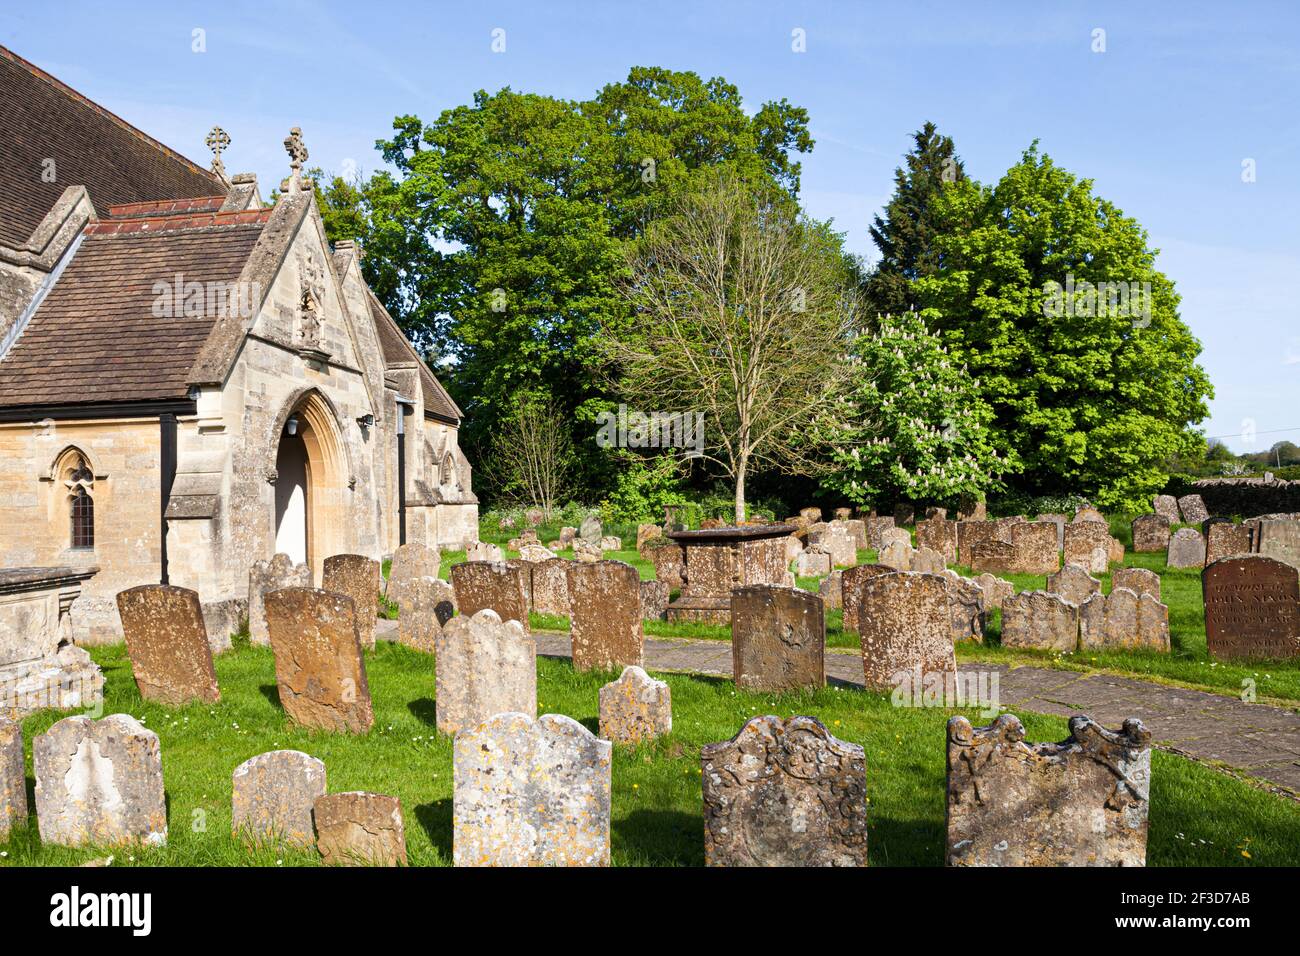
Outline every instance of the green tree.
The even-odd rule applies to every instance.
[[[1205,418],[1212,389],[1205,371],[1195,362],[1201,346],[1180,319],[1174,285],[1155,265],[1156,253],[1140,225],[1106,200],[1092,195],[1092,181],[1079,179],[1038,153],[1035,143],[994,187],[980,187],[966,179],[950,185],[937,197],[939,271],[916,281],[927,324],[941,334],[954,360],[962,362],[980,382],[983,398],[994,408],[994,441],[1017,475],[1016,485],[1031,494],[1082,493],[1104,506],[1141,506],[1165,484],[1169,459],[1190,452],[1205,439],[1189,427]]]

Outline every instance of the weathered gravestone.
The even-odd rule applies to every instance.
[[[546,714],[536,720],[522,713],[502,713],[458,734],[454,741],[453,859],[456,866],[608,866],[609,860],[612,743],[598,738],[576,721],[564,715]]]
[[[472,544],[466,550],[466,561],[472,561],[500,562],[505,559],[504,551],[497,545],[492,543],[479,541]]]
[[[1132,532],[1133,550],[1139,553],[1147,553],[1167,551],[1170,535],[1170,521],[1159,514],[1146,514],[1134,519],[1131,525]]]
[[[885,545],[879,552],[878,563],[899,571],[911,571],[915,554],[912,545],[906,542],[896,540]]]
[[[1078,608],[1058,595],[1044,591],[1025,591],[1003,601],[1002,609],[1002,644],[1006,647],[1022,647],[1068,653],[1076,650],[1078,645]]]
[[[603,529],[600,520],[593,515],[587,517],[581,522],[579,527],[578,536],[582,539],[589,542],[598,542],[603,536]]]
[[[634,665],[642,667],[644,641],[639,574],[631,565],[617,561],[601,561],[586,565],[574,563],[567,568],[570,603],[572,662],[575,670],[612,669]]]
[[[912,547],[912,537],[910,532],[903,528],[896,527],[886,529],[881,533],[880,544],[882,550],[892,544],[903,544]]]
[[[849,519],[844,522],[845,527],[853,541],[855,550],[865,550],[869,547],[868,543],[866,527],[866,522],[861,519]]]
[[[313,812],[317,846],[325,865],[396,867],[407,864],[402,808],[397,797],[358,791],[322,795],[315,801]]]
[[[807,688],[819,688],[825,685],[825,626],[823,602],[819,596],[797,589],[766,585],[733,589],[731,597],[731,617],[733,674],[736,687],[755,692],[781,692]]]
[[[653,524],[639,524],[637,530],[636,551],[644,557],[644,549],[647,542],[653,539],[662,539],[664,530],[661,526]]]
[[[674,541],[665,539],[652,541],[647,547],[648,558],[654,566],[656,579],[664,582],[672,590],[682,589],[686,579],[685,548]]]
[[[838,610],[842,608],[842,589],[843,571],[837,569],[820,580],[818,587],[818,596],[822,598],[825,610]]]
[[[873,517],[864,518],[868,548],[879,551],[883,546],[882,538],[885,531],[895,527],[893,516],[885,517]]]
[[[947,582],[950,607],[952,613],[953,639],[955,643],[970,640],[983,641],[984,633],[985,607],[984,591],[976,581],[961,576],[949,569],[945,569],[941,574]]]
[[[970,564],[977,547],[988,542],[1003,540],[1001,527],[997,522],[985,520],[957,522],[958,559],[961,563]]]
[[[832,569],[832,558],[830,553],[810,548],[801,552],[795,559],[795,574],[801,577],[818,577],[828,575]]]
[[[426,653],[434,653],[436,640],[442,629],[452,618],[456,610],[454,589],[449,583],[438,578],[417,578],[407,582],[405,586],[405,599],[398,618],[398,641],[405,646]]]
[[[524,580],[527,567],[521,562],[465,562],[451,566],[450,577],[455,593],[457,608],[461,616],[471,616],[484,609],[492,609],[503,620],[516,620],[528,629],[528,583]]]
[[[1055,527],[1057,538],[1056,549],[1059,551],[1063,549],[1064,541],[1064,529],[1069,520],[1066,515],[1058,513],[1045,513],[1037,516],[1036,520],[1039,522],[1049,522]]]
[[[1047,577],[1047,591],[1060,596],[1064,599],[1079,606],[1093,594],[1101,592],[1101,582],[1091,576],[1087,568],[1078,564],[1067,564],[1060,571]]]
[[[329,556],[324,560],[321,590],[342,594],[352,599],[355,612],[359,640],[363,649],[373,649],[375,645],[375,630],[378,611],[378,600],[382,582],[381,566],[379,562],[361,555],[351,554],[342,554]]]
[[[1046,574],[1055,572],[1060,567],[1057,527],[1053,522],[1026,521],[1011,525],[1010,538],[1013,549],[1012,566],[1007,570],[1013,573],[1032,574]]]
[[[527,544],[519,549],[519,560],[529,563],[534,564],[556,558],[556,554],[551,550],[538,544]]]
[[[857,550],[855,542],[848,530],[843,524],[833,522],[825,526],[818,543],[830,554],[833,566],[848,567],[856,565],[857,561]]]
[[[669,587],[663,582],[655,580],[641,580],[640,585],[641,615],[643,620],[662,620],[666,618],[670,597]]]
[[[63,718],[34,740],[32,749],[39,834],[43,843],[70,846],[89,844],[115,845],[130,844],[164,845],[167,840],[167,821],[159,738],[127,714],[114,714],[97,721],[81,715]]]
[[[1179,523],[1181,519],[1177,499],[1171,495],[1158,495],[1153,500],[1153,511],[1171,523]]]
[[[1200,494],[1189,494],[1177,499],[1179,510],[1181,514],[1183,523],[1199,525],[1211,516]]]
[[[1206,565],[1225,557],[1253,553],[1253,540],[1250,526],[1242,524],[1236,524],[1226,521],[1209,523],[1206,538]]]
[[[1015,585],[1004,579],[989,573],[984,573],[977,576],[974,580],[983,592],[983,605],[986,610],[1000,609],[1004,600],[1013,596],[1016,592]]]
[[[843,628],[846,632],[858,633],[859,610],[861,606],[862,589],[869,578],[884,574],[894,573],[895,569],[883,564],[869,564],[843,570],[841,578],[841,587]]]
[[[1110,595],[1094,594],[1079,608],[1080,628],[1079,646],[1083,649],[1102,648],[1144,649],[1168,653],[1170,649],[1169,609],[1151,594],[1139,594],[1127,588],[1112,588]]]
[[[822,518],[822,510],[818,507],[806,507],[801,509],[799,513],[802,518],[806,519],[811,523],[821,522]]]
[[[312,587],[313,581],[311,569],[305,564],[295,565],[287,554],[278,553],[269,561],[255,561],[251,564],[248,603],[250,642],[255,645],[270,645],[265,612],[264,594],[289,587]]]
[[[1112,573],[1111,585],[1113,591],[1122,588],[1126,588],[1140,595],[1150,593],[1157,601],[1161,600],[1161,583],[1159,575],[1155,572],[1145,568],[1117,568]]]
[[[188,589],[163,585],[145,585],[118,593],[116,600],[135,680],[142,699],[174,707],[196,700],[214,703],[221,699],[198,593]]]
[[[21,725],[16,721],[0,718],[0,842],[6,841],[12,828],[24,824],[28,815],[28,808]]]
[[[603,686],[599,692],[599,725],[601,737],[615,742],[633,745],[659,737],[671,731],[671,692],[667,683],[650,678],[641,667],[632,666],[624,669],[619,678]]]
[[[942,554],[946,563],[955,563],[958,556],[957,523],[942,517],[933,517],[916,523],[915,527],[917,548],[929,548]]]
[[[503,621],[492,609],[482,609],[471,617],[460,615],[448,622],[436,639],[436,670],[435,674],[436,724],[439,731],[450,735],[473,727],[497,713],[516,712],[536,716],[536,644],[518,621]]]
[[[923,675],[956,673],[948,581],[942,576],[910,572],[897,572],[869,578],[862,588],[858,624],[864,667],[865,686],[872,690],[892,690],[898,672],[910,672],[919,666]]]
[[[1206,553],[1205,542],[1200,532],[1193,528],[1180,528],[1171,536],[1166,559],[1167,568],[1176,568],[1202,567],[1205,563]]]
[[[1024,727],[1016,717],[1004,713],[989,727],[973,728],[965,717],[952,717],[948,723],[947,764],[947,864],[951,866],[1145,866],[1150,772],[1150,734],[1137,719],[1127,719],[1119,732],[1108,731],[1086,716],[1070,718],[1070,737],[1062,743],[1026,744]]]
[[[862,746],[836,739],[817,718],[796,716],[784,721],[774,715],[751,718],[731,741],[706,745],[701,750],[706,865],[711,866],[867,866],[867,842],[865,759]]]
[[[394,553],[390,566],[389,576],[386,588],[386,596],[389,601],[401,605],[405,597],[404,589],[409,582],[424,578],[440,578],[441,561],[439,552],[417,543],[407,543],[399,546]]]
[[[1300,577],[1294,567],[1269,557],[1256,555],[1224,558],[1207,567],[1202,574],[1203,595],[1208,650],[1212,657],[1225,660],[1236,659],[1284,660],[1300,657]]]
[[[1272,519],[1262,519],[1258,525],[1258,553],[1278,560],[1300,570],[1300,521]]]
[[[1015,547],[1008,541],[994,539],[975,543],[967,556],[972,570],[983,572],[1011,572],[1015,564]]]
[[[1093,521],[1106,523],[1106,518],[1099,510],[1093,507],[1086,505],[1077,509],[1072,520],[1076,522],[1087,521]]]
[[[542,614],[568,617],[570,610],[567,575],[568,562],[563,559],[557,558],[533,564],[530,593],[533,611]]]
[[[300,726],[343,732],[366,733],[374,722],[371,700],[351,599],[335,593],[303,588],[288,588],[266,594],[266,611],[275,663],[279,698],[288,718]]]
[[[310,846],[314,840],[312,812],[315,801],[326,792],[326,766],[321,760],[296,750],[278,750],[260,754],[239,765],[232,774],[232,833],[235,838],[254,845],[269,842],[281,842],[298,846]]]
[[[911,557],[911,566],[902,570],[909,570],[926,573],[941,574],[946,570],[946,562],[942,553],[927,547],[920,547],[915,550]]]
[[[1106,573],[1111,556],[1112,539],[1108,525],[1103,522],[1092,520],[1076,520],[1065,527],[1063,550],[1065,564],[1080,564],[1092,573]]]

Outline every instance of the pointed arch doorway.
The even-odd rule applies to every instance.
[[[273,518],[274,547],[276,552],[286,553],[297,563],[308,563],[317,582],[322,579],[324,558],[347,551],[345,515],[347,470],[337,417],[330,403],[314,388],[297,397],[287,405],[278,429],[274,464],[276,475]]]

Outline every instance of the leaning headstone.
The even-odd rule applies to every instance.
[[[1128,650],[1139,649],[1169,653],[1170,639],[1168,608],[1152,595],[1138,593],[1126,588],[1113,588],[1109,595],[1095,594],[1079,608],[1080,626],[1080,648],[1119,648]]]
[[[139,692],[144,700],[176,707],[195,700],[213,703],[221,699],[198,593],[190,589],[161,585],[145,585],[118,593],[116,599],[132,669]]]
[[[1002,604],[1001,637],[1003,647],[1020,647],[1069,653],[1075,651],[1078,645],[1078,607],[1058,595],[1044,591],[1020,592]]]
[[[288,554],[278,553],[269,561],[254,561],[250,567],[248,605],[250,643],[257,645],[270,645],[265,613],[264,594],[289,587],[312,587],[313,579],[310,567],[305,564],[295,565]]]
[[[399,546],[394,553],[391,563],[385,595],[389,601],[401,605],[405,596],[404,589],[409,581],[429,577],[440,578],[441,560],[439,552],[417,543],[408,543]]]
[[[300,726],[340,732],[366,733],[374,722],[371,700],[351,599],[332,592],[302,588],[288,588],[266,594],[266,611],[275,663],[279,699],[289,719]]]
[[[164,845],[167,841],[167,820],[159,737],[127,714],[114,714],[97,721],[81,715],[64,718],[34,739],[32,747],[38,827],[42,843],[70,846],[89,844],[115,845],[128,844]]]
[[[869,578],[862,588],[858,625],[864,668],[865,686],[871,690],[893,689],[896,675],[901,671],[910,672],[919,667],[923,675],[955,673],[956,669],[947,581],[941,576],[910,572],[898,572]]]
[[[868,579],[883,574],[894,573],[895,569],[882,564],[869,564],[846,569],[842,572],[841,585],[843,628],[846,632],[858,633],[859,610],[861,606],[862,589]]]
[[[1300,568],[1300,521],[1272,519],[1263,519],[1258,524],[1258,553],[1275,559],[1290,565],[1294,568]]]
[[[867,866],[867,838],[865,756],[862,746],[836,739],[817,718],[796,716],[784,721],[776,716],[752,717],[730,741],[705,745],[701,750],[706,865],[766,867],[785,866]]]
[[[459,613],[464,616],[471,616],[484,609],[493,609],[502,620],[516,620],[528,628],[528,587],[524,579],[526,565],[506,562],[465,562],[451,566],[450,574]]]
[[[1212,657],[1223,660],[1239,659],[1284,660],[1300,657],[1300,576],[1292,566],[1265,555],[1226,557],[1207,567],[1202,574],[1203,595],[1208,651]]]
[[[737,687],[754,692],[782,692],[810,688],[815,689],[825,686],[825,626],[823,602],[819,596],[800,590],[767,585],[734,588],[731,593],[731,616],[733,675]]]
[[[1177,501],[1179,510],[1181,514],[1183,523],[1199,525],[1210,517],[1208,510],[1200,494],[1190,494],[1180,497]]]
[[[378,613],[378,599],[382,583],[381,566],[379,562],[362,555],[352,554],[341,554],[327,557],[323,564],[322,590],[343,594],[353,600],[359,638],[364,649],[373,649],[375,645],[375,630]]]
[[[670,595],[669,587],[663,582],[655,580],[640,580],[641,614],[643,620],[662,620],[666,619]]]
[[[405,646],[426,653],[434,653],[437,636],[455,613],[455,591],[449,583],[438,578],[420,578],[407,581],[405,599],[398,618],[398,641]]]
[[[879,551],[878,563],[899,571],[911,571],[915,552],[911,544],[903,541],[893,541]]]
[[[454,742],[453,859],[456,866],[608,866],[609,858],[612,744],[591,734],[585,727],[565,715],[547,714],[536,720],[522,713],[501,713],[457,735]]]
[[[664,582],[673,590],[682,588],[686,580],[685,548],[669,538],[661,542],[657,540],[651,542],[647,547],[648,559],[654,566],[656,579]]]
[[[1161,581],[1159,576],[1156,572],[1143,568],[1117,568],[1112,573],[1111,584],[1112,590],[1126,588],[1140,595],[1150,593],[1157,601],[1161,601]]]
[[[612,669],[633,665],[642,666],[644,641],[640,594],[640,579],[635,567],[619,561],[602,561],[589,564],[571,563],[567,569],[570,603],[572,662],[575,670]]]
[[[1222,558],[1235,555],[1252,553],[1253,547],[1251,528],[1243,524],[1237,524],[1227,521],[1209,523],[1206,538],[1206,565]]]
[[[0,718],[0,842],[6,841],[12,828],[24,824],[28,815],[28,808],[21,725],[16,721]]]
[[[1170,535],[1170,522],[1165,517],[1154,513],[1140,516],[1132,521],[1131,527],[1132,531],[1133,551],[1140,553],[1149,553],[1167,551]]]
[[[942,554],[946,563],[956,563],[958,551],[957,540],[957,523],[937,516],[916,523],[915,527],[916,535],[916,547],[921,548],[929,548]]]
[[[567,568],[569,563],[560,557],[533,564],[530,594],[533,611],[540,614],[568,617],[570,610],[567,577]]]
[[[326,766],[321,760],[296,750],[278,750],[260,754],[239,765],[232,774],[232,835],[247,843],[282,842],[299,846],[310,846],[313,841],[312,809],[316,800],[326,792]]]
[[[1063,552],[1065,564],[1080,564],[1093,573],[1106,573],[1111,556],[1111,544],[1113,540],[1105,523],[1093,520],[1076,520],[1065,527]]]
[[[1193,528],[1180,528],[1171,536],[1165,564],[1170,568],[1204,567],[1206,555],[1205,542],[1200,532]]]
[[[313,812],[317,846],[325,865],[396,867],[407,865],[403,815],[398,797],[358,791],[322,795],[316,800]]]
[[[1145,866],[1146,858],[1150,772],[1150,734],[1137,719],[1127,719],[1121,731],[1110,732],[1086,716],[1071,717],[1069,738],[1061,743],[1026,744],[1024,727],[1016,717],[1004,713],[989,727],[973,728],[965,717],[951,717],[947,729],[947,864],[951,866]]]
[[[1076,605],[1080,605],[1093,594],[1101,592],[1101,582],[1090,575],[1088,569],[1078,564],[1067,564],[1060,571],[1047,577],[1047,591],[1058,595]]]
[[[467,561],[476,561],[499,562],[505,559],[504,551],[497,545],[492,543],[479,541],[472,544],[467,548],[466,557]]]
[[[1171,495],[1157,495],[1153,500],[1153,511],[1172,524],[1180,522],[1181,518],[1177,499]]]
[[[671,692],[667,683],[650,678],[641,667],[631,666],[624,669],[619,679],[606,684],[599,690],[599,719],[600,737],[614,742],[633,745],[665,735],[671,731]]]
[[[534,716],[536,712],[536,644],[517,619],[503,622],[492,609],[482,609],[469,618],[463,614],[452,619],[437,637],[435,682],[437,730],[447,734],[454,734],[478,724],[497,713],[516,712]]]

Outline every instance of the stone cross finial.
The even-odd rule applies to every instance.
[[[303,142],[300,127],[294,127],[283,143],[290,157],[291,175],[289,181],[289,191],[298,193],[303,187],[302,168],[309,155]]]
[[[214,126],[209,133],[205,141],[206,144],[213,153],[214,157],[211,166],[211,171],[218,176],[225,182],[229,184],[221,154],[231,144],[231,139],[228,133],[218,126]]]

